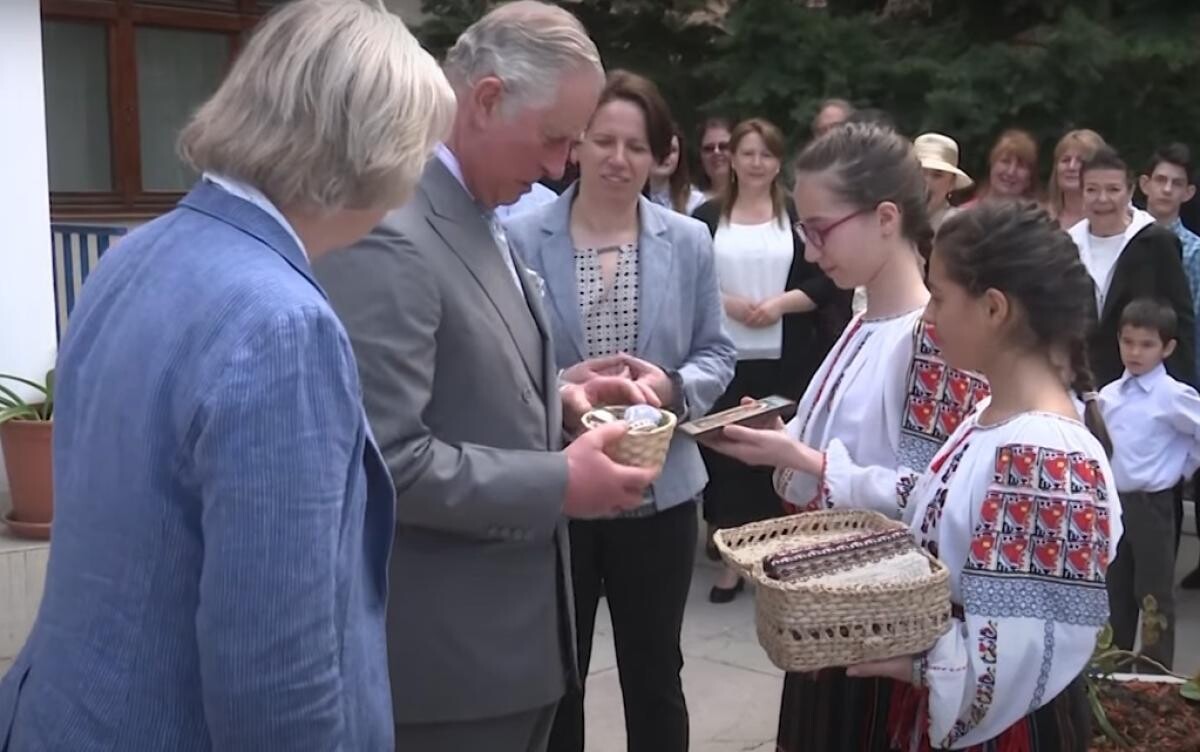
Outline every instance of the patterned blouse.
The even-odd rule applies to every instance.
[[[826,465],[820,477],[785,467],[775,471],[776,490],[785,501],[802,511],[847,506],[871,508],[895,519],[903,516],[913,476],[925,468],[949,435],[989,392],[985,379],[953,368],[942,360],[934,328],[922,321],[923,307],[900,316],[869,320],[860,316],[851,323],[812,380],[787,431],[792,437],[825,452]]]
[[[586,347],[586,354],[589,359],[623,352],[635,355],[637,343],[640,288],[637,245],[633,244],[600,248],[576,249],[575,253],[578,302]],[[644,518],[656,513],[651,488],[647,488],[643,506],[615,514],[615,518]],[[619,253],[611,285],[606,287],[600,259],[603,254]]]
[[[575,255],[578,302],[588,358],[601,357],[622,352],[634,354],[637,342],[640,287],[638,267],[638,252],[635,244],[601,248],[576,249]],[[601,255],[619,253],[611,286],[606,287],[601,264]]]
[[[912,505],[905,516],[919,543],[949,566],[953,602],[962,606],[962,614],[921,660],[921,673],[928,692],[926,729],[929,747],[1007,749],[1006,738],[1028,736],[1024,718],[1055,698],[1084,670],[1108,613],[1106,574],[1122,532],[1120,505],[1105,451],[1082,423],[1055,415],[1029,412],[992,425],[980,425],[977,411],[957,428],[923,474],[913,476]]]

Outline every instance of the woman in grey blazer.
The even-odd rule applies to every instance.
[[[554,203],[512,221],[507,227],[510,244],[543,279],[558,361],[566,381],[600,372],[628,373],[683,419],[704,415],[731,380],[737,352],[724,329],[710,236],[704,224],[653,204],[641,195],[651,168],[668,154],[672,132],[670,112],[653,82],[626,72],[612,73],[579,148],[581,179]],[[677,432],[660,477],[641,508],[612,519],[572,521],[570,527],[581,675],[586,677],[600,592],[606,593],[613,621],[630,751],[681,752],[688,747],[688,717],[679,674],[683,663],[678,641],[694,562],[697,531],[695,500],[708,479],[696,443]],[[550,745],[551,752],[580,752],[583,748],[583,695],[570,693],[560,705]]]

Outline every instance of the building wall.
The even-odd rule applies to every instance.
[[[50,247],[48,188],[39,0],[0,0],[0,113],[0,157],[4,178],[0,183],[0,371],[40,378],[53,363],[55,352],[55,326]],[[0,496],[8,488],[0,462]]]

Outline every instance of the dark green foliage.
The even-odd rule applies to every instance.
[[[713,98],[715,91],[711,83],[696,75],[697,69],[712,56],[716,38],[722,32],[714,25],[687,23],[688,13],[704,6],[701,0],[560,0],[559,4],[576,14],[594,39],[608,69],[625,68],[648,76],[658,84],[680,123],[689,127],[697,120],[700,107]],[[436,55],[442,56],[461,31],[496,3],[485,0],[424,0],[422,9],[430,18],[415,30],[422,42]]]
[[[1192,0],[829,0],[827,10],[811,10],[800,0],[737,0],[722,26],[686,24],[677,8],[697,3],[654,0],[563,0],[583,21],[596,40],[608,68],[627,67],[656,79],[684,125],[691,126],[706,112],[764,116],[782,126],[796,146],[805,139],[817,102],[833,95],[888,111],[908,135],[937,129],[961,141],[965,166],[981,177],[990,143],[1007,126],[1032,129],[1043,145],[1042,178],[1049,173],[1052,146],[1066,129],[1085,126],[1099,131],[1137,166],[1162,142],[1181,139],[1200,149],[1200,144],[1200,6]],[[418,30],[431,49],[440,50],[486,5],[478,0],[432,0],[425,5],[436,18]]]

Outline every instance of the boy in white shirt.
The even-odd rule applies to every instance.
[[[1195,389],[1169,376],[1162,362],[1175,350],[1178,318],[1171,307],[1146,297],[1133,300],[1122,312],[1118,331],[1120,355],[1125,368],[1124,376],[1101,389],[1099,402],[1113,441],[1112,467],[1124,514],[1125,530],[1107,577],[1114,645],[1124,649],[1133,649],[1142,601],[1150,594],[1156,599],[1158,611],[1167,620],[1156,644],[1144,647],[1143,654],[1170,669],[1174,657],[1175,615],[1173,588],[1175,557],[1174,485],[1200,468],[1200,398]]]

